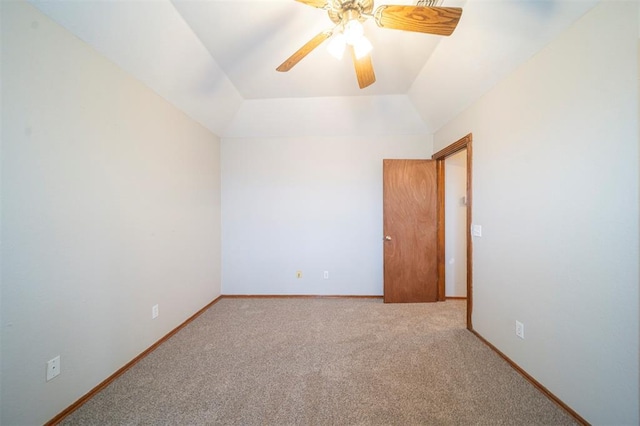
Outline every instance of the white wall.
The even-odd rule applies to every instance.
[[[21,2],[1,2],[2,12],[2,290],[1,321],[2,357],[2,425],[43,424],[220,294],[220,194],[219,139],[29,5]],[[61,354],[61,376],[45,383],[45,361]],[[160,305],[160,317],[151,321],[151,305]]]
[[[3,238],[1,222],[2,224],[2,205],[3,203],[1,195],[2,181],[2,164],[1,157],[2,159],[3,131],[3,115],[2,111],[4,106],[1,101],[2,87],[2,66],[0,63],[0,328],[2,325],[2,290],[3,286],[2,281],[2,242]],[[2,418],[2,384],[3,380],[2,369],[2,345],[1,328],[0,329],[0,421]],[[2,21],[3,9],[0,4],[0,61],[2,57],[3,44],[1,26],[2,28]]]
[[[466,297],[467,291],[467,258],[466,254],[467,238],[467,214],[466,199],[467,185],[466,181],[467,173],[466,161],[468,152],[464,150],[445,159],[445,293],[446,297]]]
[[[248,100],[243,103],[222,136],[226,138],[266,138],[355,136],[390,136],[428,134],[432,133],[421,118],[407,95],[378,96],[328,97],[261,99]]]
[[[303,294],[382,295],[382,159],[387,158],[429,158],[432,151],[432,137],[427,135],[412,136],[359,136],[252,138],[224,138],[222,142],[222,214],[223,294]],[[322,279],[324,270],[329,271],[329,280]],[[297,270],[303,271],[302,279],[295,278]]]
[[[639,424],[638,326],[639,314],[638,105],[637,70],[638,2],[603,2],[471,107],[436,133],[434,142],[436,151],[472,131],[474,136],[473,181],[474,222],[483,225],[483,236],[474,240],[474,300],[473,323],[476,330],[592,424]],[[525,323],[525,341],[515,337],[514,320]]]
[[[220,135],[243,102],[243,98],[202,42],[176,10],[176,5],[170,0],[136,1],[69,1],[27,0],[44,13],[59,23],[114,63],[214,133]]]

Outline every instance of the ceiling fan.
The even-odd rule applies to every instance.
[[[373,18],[379,27],[385,28],[447,36],[451,35],[455,29],[462,13],[462,8],[400,5],[381,5],[373,12],[373,0],[295,0],[301,3],[327,11],[330,19],[335,24],[333,28],[320,32],[281,64],[276,70],[282,72],[287,72],[312,51],[326,40],[332,38],[327,48],[331,54],[339,59],[347,48],[351,53],[359,86],[362,89],[374,83],[375,77],[370,54],[372,47],[370,42],[364,37],[362,24],[366,19]],[[432,4],[435,0],[419,2],[417,4]]]

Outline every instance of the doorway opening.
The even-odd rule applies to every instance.
[[[466,160],[467,154],[465,149],[445,158],[444,176],[445,214],[445,299],[466,299],[467,294],[466,277],[466,211],[467,207],[466,168]]]
[[[438,290],[439,300],[445,300],[447,292],[446,280],[448,259],[445,246],[446,232],[446,224],[445,215],[446,203],[445,186],[446,182],[445,175],[445,160],[459,153],[466,152],[465,168],[466,172],[466,194],[463,199],[466,204],[466,223],[464,229],[466,237],[466,297],[467,329],[472,330],[473,285],[472,254],[473,250],[471,234],[472,214],[472,134],[469,134],[434,154],[432,159],[437,161],[436,165],[438,177],[438,249]]]

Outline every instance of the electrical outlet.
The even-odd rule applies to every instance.
[[[152,307],[152,319],[154,319],[158,317],[159,313],[159,308],[158,304],[157,304]]]
[[[323,277],[325,278],[323,279],[329,279],[329,271],[324,271]]]
[[[301,271],[297,271],[296,273],[296,277],[298,278],[302,278],[302,273]]]
[[[516,336],[522,339],[524,339],[524,324],[519,321],[516,320],[515,323],[515,330]]]
[[[47,364],[46,377],[46,381],[49,381],[56,377],[60,374],[60,357],[59,355],[54,358],[48,361]]]

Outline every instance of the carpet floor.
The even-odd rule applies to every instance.
[[[65,419],[61,424],[68,425],[435,425],[555,425],[575,424],[572,418],[547,398],[465,328],[465,301],[454,300],[429,304],[384,304],[378,299],[236,299],[226,298],[214,305]]]

